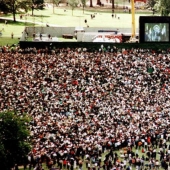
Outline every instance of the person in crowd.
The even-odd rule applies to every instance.
[[[114,47],[109,48],[109,50],[89,51],[85,48],[58,48],[50,50],[46,48],[42,49],[31,48],[21,49],[18,46],[12,53],[9,48],[5,46],[0,49],[0,111],[13,110],[19,115],[26,113],[32,117],[32,119],[29,125],[32,140],[34,140],[32,150],[29,155],[29,167],[41,167],[40,163],[46,161],[47,166],[51,168],[55,167],[72,169],[77,168],[82,169],[82,165],[86,164],[87,169],[118,169],[125,168],[129,169],[135,165],[138,169],[146,166],[157,169],[161,166],[166,169],[169,165],[169,146],[168,142],[170,138],[170,93],[169,64],[170,56],[169,51],[162,53],[157,53],[152,50],[146,49],[118,49]],[[155,157],[155,150],[158,146],[160,157],[160,161]],[[107,152],[103,165],[101,162],[101,154]],[[121,159],[115,150],[122,150]],[[139,157],[138,150],[143,150],[143,156]],[[149,68],[153,68],[150,73]],[[132,150],[136,148],[135,152]]]

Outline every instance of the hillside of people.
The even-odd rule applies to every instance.
[[[42,49],[30,48],[22,49],[18,48],[9,50],[7,47],[1,47],[0,52],[0,112],[10,110],[14,110],[18,112],[21,117],[24,112],[30,115],[32,119],[29,125],[31,135],[30,139],[33,144],[32,149],[28,156],[28,162],[25,163],[24,168],[42,170],[42,163],[46,163],[48,169],[81,169],[85,165],[83,169],[96,170],[103,169],[112,170],[149,169],[170,169],[170,147],[169,143],[170,137],[170,63],[170,50],[156,52],[150,49],[133,48],[129,49],[124,48],[119,49],[114,46],[113,48],[99,49],[92,52],[85,48],[68,48]],[[122,151],[120,155],[116,155],[118,150]],[[106,154],[104,160],[102,156],[103,152]],[[138,154],[139,150],[143,154]]]

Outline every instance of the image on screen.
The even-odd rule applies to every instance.
[[[169,42],[169,23],[145,23],[145,36],[144,38],[145,42]]]

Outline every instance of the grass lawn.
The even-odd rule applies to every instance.
[[[140,148],[139,150],[138,148],[138,152],[136,152],[135,148],[133,148],[133,150],[135,153],[139,153],[138,154],[140,158],[141,158],[143,154],[146,158],[146,153],[142,153]],[[119,156],[119,160],[123,160],[124,159],[120,158],[120,152],[124,150],[118,150],[113,152],[117,152],[118,156]],[[159,149],[157,147],[157,158],[156,156],[157,160],[159,160],[160,156],[158,153]],[[106,151],[102,156],[102,161],[104,161],[105,157],[105,156],[107,153]],[[43,165],[44,170],[49,170],[46,166],[46,165],[44,162]],[[87,170],[86,166],[85,168],[85,163],[83,163],[83,167],[82,170]],[[132,166],[132,170],[136,170],[136,167]],[[24,170],[23,167],[20,167],[20,170]],[[164,169],[160,167],[159,170],[163,170]],[[145,164],[149,162],[147,161],[145,161]],[[129,165],[128,162],[127,160],[127,165]],[[56,165],[55,167],[57,167]],[[78,168],[76,169],[78,170]],[[169,145],[169,142],[168,143]]]
[[[18,22],[14,22],[10,20],[8,20],[8,24],[6,26],[4,23],[4,19],[0,19],[0,30],[2,34],[2,36],[0,36],[0,46],[5,45],[9,45],[16,44],[18,43],[24,29],[26,25],[29,26],[33,26],[33,24],[32,23]],[[12,40],[11,36],[12,32],[14,36]]]
[[[43,10],[35,10],[34,12],[34,16],[31,16],[31,11],[29,12],[27,16],[23,16],[22,20],[20,20],[20,14],[16,15],[16,19],[17,21],[15,24],[12,20],[12,15],[0,16],[2,17],[6,17],[0,20],[0,30],[4,29],[4,31],[2,31],[2,35],[0,38],[0,46],[4,45],[9,44],[9,45],[18,43],[23,31],[26,25],[27,26],[32,26],[36,25],[41,26],[46,26],[47,23],[51,26],[56,26],[75,27],[82,26],[80,27],[84,27],[88,26],[84,23],[85,18],[87,20],[87,24],[91,27],[113,27],[114,29],[123,28],[131,28],[131,14],[123,12],[123,11],[119,9],[115,9],[116,18],[112,18],[111,14],[112,14],[111,8],[99,8],[93,7],[95,8],[85,8],[84,14],[82,9],[78,8],[74,9],[73,14],[69,7],[55,7],[53,12],[53,7],[49,5],[48,7]],[[139,16],[142,16],[151,15],[150,13],[146,14],[142,13],[139,12],[141,11],[137,11],[135,16],[136,24],[136,28],[140,27],[139,26]],[[8,20],[8,24],[6,26],[4,23],[4,19]],[[95,14],[95,18],[91,20],[91,14]],[[12,31],[14,35],[14,39],[11,39],[11,35]],[[122,4],[123,0],[122,3],[120,0],[120,4]]]

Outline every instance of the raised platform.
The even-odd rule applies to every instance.
[[[50,37],[40,37],[42,38],[38,37],[34,37],[36,38],[32,40],[36,42],[50,42],[48,41],[52,42],[50,41],[57,42],[59,41],[57,37],[53,37],[49,38]]]

